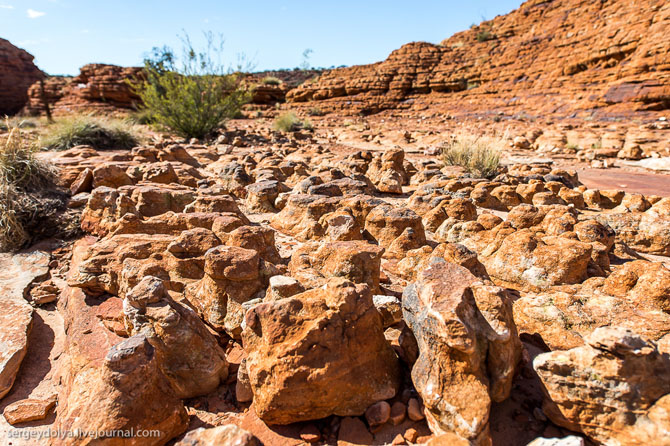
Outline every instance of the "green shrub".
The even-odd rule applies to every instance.
[[[126,120],[132,125],[149,125],[156,124],[156,119],[152,115],[149,110],[145,109],[139,109],[129,114]]]
[[[478,136],[466,134],[457,134],[449,141],[443,145],[442,156],[445,164],[451,166],[461,166],[469,173],[481,178],[493,178],[497,173],[499,167],[502,147],[504,147],[504,141],[499,138],[483,136]]]
[[[279,78],[272,76],[268,76],[262,79],[262,84],[267,85],[279,86],[282,82]]]
[[[130,125],[121,121],[104,118],[97,118],[89,116],[76,116],[58,119],[54,124],[47,127],[44,133],[38,142],[40,147],[50,150],[66,150],[78,145],[89,145],[98,150],[125,150],[130,149],[138,145],[138,137]]]
[[[477,32],[476,37],[479,42],[483,42],[491,40],[493,40],[495,37],[491,32],[490,30],[485,28]]]
[[[313,125],[310,120],[306,119],[302,121],[301,125],[303,129],[308,130],[312,130],[314,129]]]
[[[318,107],[311,107],[307,112],[308,115],[311,116],[323,116],[325,113]]]
[[[18,126],[12,126],[7,119],[5,126],[10,131],[0,142],[0,252],[19,248],[31,237],[25,227],[27,220],[40,213],[35,201],[27,192],[53,187],[54,181],[54,172],[51,166],[35,157],[34,148],[25,141]]]
[[[284,113],[277,118],[274,123],[274,129],[278,131],[289,132],[297,131],[303,129],[309,130],[313,129],[313,126],[309,120],[302,120],[292,111]]]
[[[143,103],[143,107],[158,124],[171,130],[181,136],[189,138],[202,138],[225,126],[225,121],[239,115],[242,106],[250,100],[250,93],[243,88],[240,76],[225,69],[216,59],[221,54],[222,46],[214,47],[211,34],[207,34],[207,45],[204,51],[196,52],[187,35],[182,39],[184,55],[180,66],[172,50],[168,47],[154,48],[151,56],[145,59],[145,78],[130,84]]]

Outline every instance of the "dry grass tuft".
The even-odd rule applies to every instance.
[[[479,136],[463,133],[455,135],[443,145],[442,154],[444,163],[449,166],[461,166],[469,173],[481,178],[492,178],[496,176],[500,164],[501,152],[505,144],[504,139],[498,137],[488,136]]]
[[[6,125],[9,129],[9,133],[0,140],[0,185],[5,186],[10,186],[16,188],[33,190],[53,184],[54,178],[54,172],[52,167],[46,163],[37,159],[35,155],[35,149],[28,144],[22,135],[21,128],[6,121]]]
[[[127,150],[139,145],[138,137],[132,126],[127,122],[113,119],[87,116],[73,116],[59,119],[57,122],[47,127],[45,133],[38,142],[39,146],[47,150],[66,150],[78,145],[89,145],[98,150]]]
[[[274,129],[278,131],[287,132],[292,132],[297,131],[302,129],[309,130],[313,129],[312,123],[308,120],[301,120],[293,111],[289,111],[282,114],[278,117],[274,123]]]
[[[53,168],[46,163],[36,158],[34,148],[29,145],[22,135],[20,128],[6,120],[5,127],[10,131],[0,139],[0,252],[19,248],[31,238],[24,225],[40,212],[39,207],[39,201],[32,196],[30,192],[53,187],[55,176]]]
[[[17,209],[19,202],[17,194],[14,188],[4,185],[0,185],[0,252],[3,252],[16,249],[25,244],[29,237],[20,220]]]

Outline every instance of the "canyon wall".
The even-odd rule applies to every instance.
[[[502,113],[564,117],[599,118],[625,117],[634,114],[652,118],[670,107],[670,3],[663,0],[626,1],[622,0],[531,0],[522,4],[519,9],[456,34],[437,45],[423,42],[410,43],[393,52],[384,62],[331,70],[323,74],[317,82],[304,84],[288,93],[287,101],[297,103],[310,102],[325,111],[338,111],[367,114],[386,109],[433,109],[451,113],[470,114]]]

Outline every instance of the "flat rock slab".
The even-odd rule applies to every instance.
[[[49,254],[39,251],[14,255],[6,254],[0,255],[0,399],[10,391],[27,350],[28,338],[32,324],[32,317],[33,309],[24,297],[30,285],[36,280],[47,275],[49,270]]]
[[[25,298],[31,284],[37,280],[45,277],[49,271],[49,263],[51,258],[48,253],[41,251],[30,252],[14,254],[0,254],[0,296],[11,298]]]
[[[32,323],[32,316],[33,308],[26,302],[0,296],[0,398],[4,397],[9,391],[13,384],[21,363],[27,350],[28,341],[28,337]]]

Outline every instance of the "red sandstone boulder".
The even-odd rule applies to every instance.
[[[511,298],[503,288],[484,285],[465,268],[444,261],[435,263],[420,274],[416,282],[407,287],[403,294],[403,316],[418,342],[419,356],[412,369],[412,380],[423,401],[429,426],[434,434],[453,433],[477,445],[490,445],[488,420],[492,401],[500,402],[509,396],[516,366],[521,356],[521,346],[512,315]]]
[[[670,407],[670,398],[668,391],[670,384],[670,359],[658,351],[654,343],[628,330],[610,327],[603,327],[595,330],[587,339],[587,345],[566,351],[558,351],[541,354],[534,359],[533,365],[543,384],[546,397],[543,406],[544,413],[555,423],[574,431],[583,432],[597,443],[628,445],[647,444],[670,445],[669,422],[667,412]]]
[[[372,296],[366,285],[355,285],[343,279],[333,279],[324,287],[312,290],[288,298],[256,305],[247,312],[242,337],[247,357],[246,364],[254,397],[254,407],[260,418],[270,424],[287,424],[299,421],[323,418],[332,414],[344,416],[362,415],[371,404],[394,396],[399,386],[399,369],[395,354],[384,338],[381,317],[373,305]]]
[[[198,282],[188,285],[185,291],[185,296],[207,323],[219,331],[225,331],[231,336],[239,339],[242,329],[241,324],[247,309],[243,304],[255,298],[257,293],[263,289],[263,284],[261,280],[261,260],[257,251],[243,248],[227,246],[220,246],[211,249],[205,254],[204,277]]]
[[[168,294],[162,280],[148,275],[125,296],[123,307],[125,322],[130,335],[143,334],[156,351],[158,366],[179,398],[189,398],[206,394],[215,390],[228,376],[228,365],[223,351],[207,328],[192,309],[176,302]]]
[[[307,288],[315,288],[325,284],[331,277],[342,277],[355,283],[367,284],[371,291],[376,294],[379,290],[379,284],[381,257],[384,251],[382,247],[363,241],[346,241],[321,244],[317,242],[307,243],[293,253],[289,265],[289,270],[292,276],[299,280],[301,284]]]

